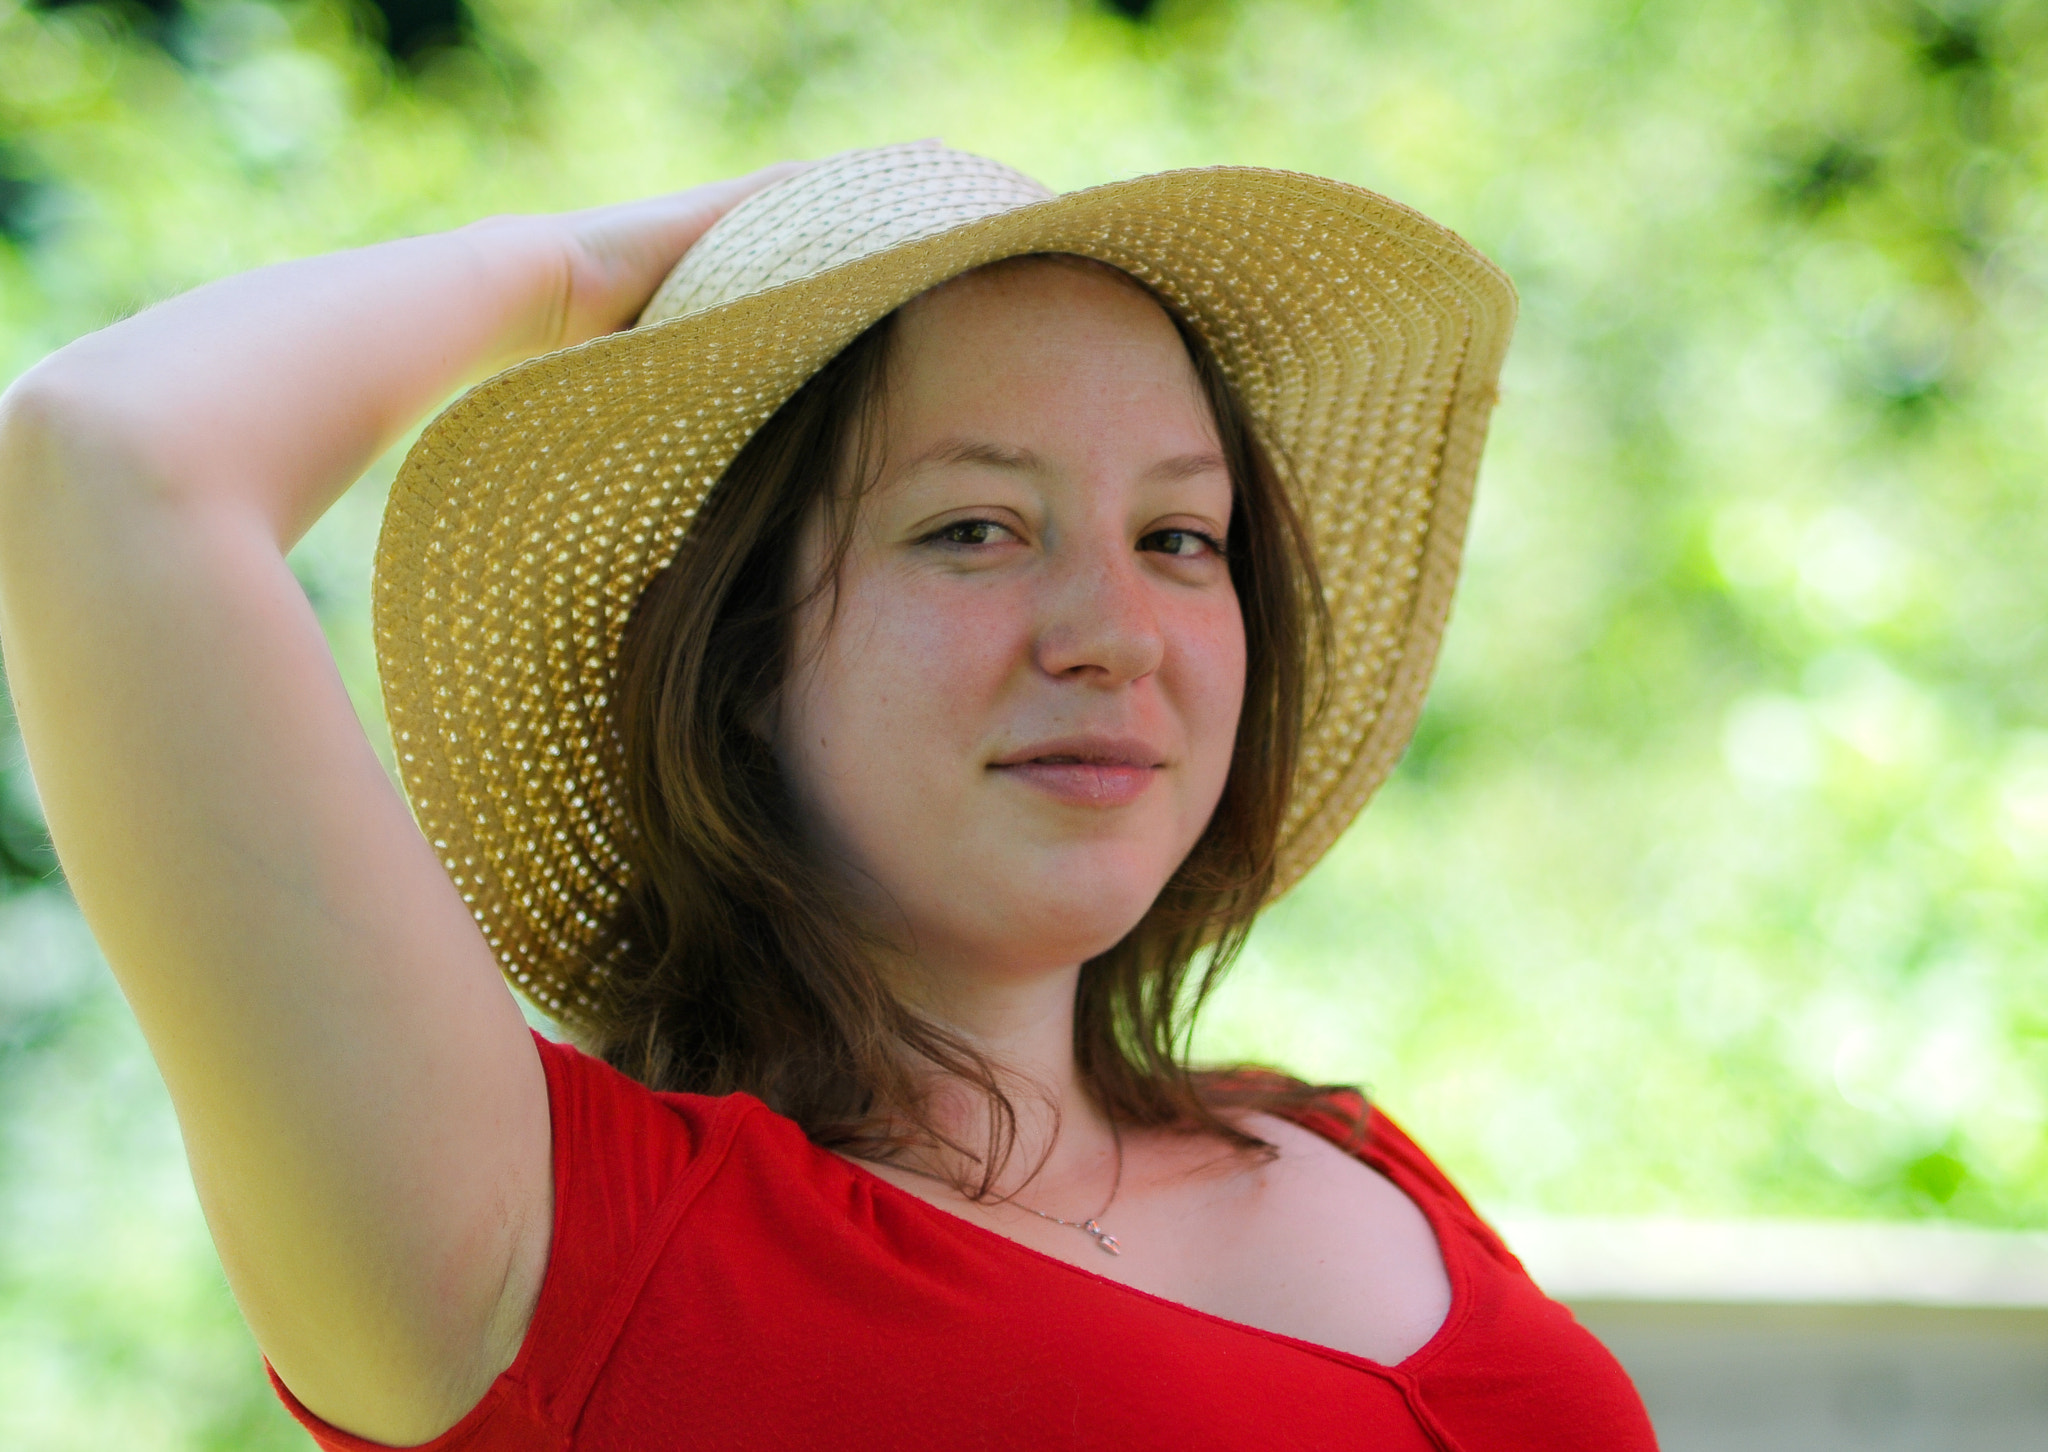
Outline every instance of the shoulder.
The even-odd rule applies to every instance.
[[[1436,1259],[1435,1238],[1427,1218],[1410,1193],[1364,1152],[1364,1141],[1356,1151],[1342,1147],[1325,1134],[1278,1115],[1254,1112],[1237,1117],[1242,1127],[1274,1147],[1273,1157],[1254,1172],[1261,1178],[1266,1214],[1291,1222],[1303,1234],[1370,1232],[1376,1241],[1405,1244],[1410,1252],[1432,1262]]]
[[[548,1083],[553,1136],[554,1215],[546,1275],[527,1341],[545,1364],[572,1365],[589,1337],[610,1335],[604,1318],[650,1270],[681,1219],[733,1158],[736,1144],[767,1142],[771,1159],[785,1131],[802,1137],[792,1124],[747,1094],[715,1096],[656,1092],[579,1048],[536,1036]]]
[[[773,1155],[776,1143],[802,1133],[750,1095],[713,1096],[655,1091],[577,1047],[536,1036],[548,1084],[556,1210],[555,1265],[577,1260],[596,1268],[625,1253],[648,1232],[680,1192],[693,1192],[729,1158],[736,1140],[765,1141]]]
[[[663,1092],[652,1089],[576,1045],[552,1039],[537,1032],[533,1035],[547,1078],[549,1098],[557,1129],[611,1132],[634,1125],[661,1130],[662,1139],[703,1133],[716,1123],[743,1118],[753,1110],[768,1111],[758,1100],[746,1094],[712,1095]]]

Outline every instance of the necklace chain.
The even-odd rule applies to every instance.
[[[1100,1226],[1099,1221],[1113,1205],[1119,1191],[1123,1164],[1123,1155],[1120,1133],[1113,1118],[1110,1123],[1116,1154],[1116,1165],[1111,1191],[1102,1208],[1094,1216],[1079,1222],[1063,1219],[1026,1205],[1012,1198],[1008,1201],[1017,1207],[1052,1223],[1080,1230],[1094,1238],[1099,1248],[1111,1255],[1121,1255],[1119,1239]]]
[[[1049,1222],[1065,1227],[1079,1230],[1092,1237],[1099,1248],[1109,1255],[1121,1255],[1121,1247],[1118,1238],[1102,1227],[1099,1222],[1114,1204],[1120,1189],[1124,1158],[1120,1133],[1115,1121],[1111,1119],[1110,1126],[1115,1149],[1115,1171],[1111,1190],[1101,1209],[1094,1216],[1082,1221],[1074,1221],[1058,1217],[1024,1204],[1012,1197],[996,1203],[1007,1203]],[[908,1165],[897,1165],[901,1169],[941,1183],[950,1183],[940,1176]]]

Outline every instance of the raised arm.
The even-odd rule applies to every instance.
[[[266,1354],[300,1398],[332,1422],[381,1442],[422,1442],[458,1420],[517,1351],[546,1263],[552,1201],[547,1096],[536,1054],[483,940],[366,743],[284,552],[402,429],[468,377],[623,325],[704,227],[780,169],[646,202],[553,217],[513,218],[256,271],[204,287],[74,343],[37,366],[0,399],[0,639],[31,765],[71,885],[146,1034],[176,1106],[199,1193],[234,1291]]]

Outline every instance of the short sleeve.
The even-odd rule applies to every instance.
[[[550,1108],[555,1205],[548,1264],[534,1315],[515,1360],[464,1418],[424,1447],[436,1452],[529,1452],[566,1448],[581,1407],[674,1224],[726,1152],[735,1125],[754,1100],[656,1094],[585,1053],[536,1034],[534,1040],[546,1074]],[[384,1447],[327,1424],[300,1403],[272,1371],[271,1382],[285,1405],[321,1447],[337,1452],[365,1452]]]

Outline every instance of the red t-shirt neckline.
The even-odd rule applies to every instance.
[[[1134,1286],[1047,1253],[904,1190],[855,1159],[813,1145],[815,1152],[839,1164],[858,1180],[880,1187],[884,1196],[906,1201],[973,1238],[994,1240],[1029,1259],[1085,1278],[1090,1282],[1200,1320],[1288,1346],[1373,1375],[1411,1377],[1453,1339],[1469,1308],[1470,1292],[1464,1264],[1449,1253],[1441,1199],[1417,1192],[1401,1164],[1386,1161],[1374,1151],[1392,1127],[1373,1107],[1363,1144],[1347,1149],[1348,1130],[1328,1114],[1311,1114],[1294,1121],[1386,1178],[1421,1212],[1429,1226],[1451,1293],[1446,1313],[1428,1340],[1398,1362],[1388,1363],[1230,1318]]]

